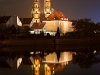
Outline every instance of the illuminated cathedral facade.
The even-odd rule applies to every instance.
[[[34,23],[37,23],[35,22],[40,23],[40,19],[42,19],[40,17],[42,16],[42,18],[47,18],[51,13],[52,12],[51,9],[51,0],[44,0],[43,6],[45,7],[41,8],[42,7],[40,3],[40,0],[35,0],[33,1],[32,14],[31,12],[33,19],[34,17]],[[40,14],[44,14],[44,16],[43,16]]]
[[[33,18],[30,24],[31,31],[29,32],[32,33],[33,32],[37,34],[41,34],[39,32],[43,31],[45,33],[49,33],[51,35],[55,35],[57,31],[57,28],[59,28],[60,32],[60,34],[64,34],[68,32],[72,32],[72,22],[68,20],[68,19],[62,12],[54,10],[51,6],[52,4],[51,5],[51,0],[44,0],[43,4],[40,3],[40,0],[34,0],[33,3],[32,11],[31,14],[32,14],[32,18]]]

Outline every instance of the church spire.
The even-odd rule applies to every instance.
[[[32,14],[32,18],[34,18],[34,22],[35,22],[39,23],[40,21],[40,5],[39,0],[35,0],[33,1]]]
[[[48,17],[51,13],[51,0],[44,0],[44,9],[45,17]]]

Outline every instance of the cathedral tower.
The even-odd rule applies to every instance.
[[[33,1],[32,14],[32,18],[34,18],[33,22],[35,23],[39,23],[40,21],[40,5],[39,0],[35,0]]]
[[[41,3],[40,0],[33,0],[33,5],[32,10],[31,14],[32,12],[32,18],[34,18],[33,21],[33,23],[39,23],[41,20],[41,18],[46,18],[50,15],[52,11],[51,10],[51,0],[46,0],[41,0]],[[43,1],[45,2],[43,3],[42,1]],[[42,15],[41,16],[41,14],[42,14]],[[44,14],[44,15],[43,16],[43,14]]]
[[[46,19],[51,13],[51,0],[44,0],[44,12]]]

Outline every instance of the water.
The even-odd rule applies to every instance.
[[[0,56],[1,57],[0,60],[1,58],[0,63],[0,74],[5,75],[31,75],[33,74],[32,67],[31,68],[32,62],[28,59],[31,57],[35,58],[33,59],[37,58],[42,60],[41,63],[41,68],[40,75],[44,75],[44,65],[46,64],[50,66],[50,68],[52,68],[52,74],[55,75],[63,75],[61,74],[66,75],[100,75],[100,51],[98,50],[89,51],[81,52],[78,51],[78,52],[75,51],[73,52],[69,50],[70,51],[64,52],[36,52],[36,53],[34,52],[30,54],[30,52],[24,53],[10,53],[10,54],[8,53],[4,54],[6,53],[1,53]],[[23,57],[22,59],[24,60],[22,61],[20,66],[19,66],[17,70],[17,67],[16,69],[14,65],[12,66],[10,65],[10,67],[12,68],[6,68],[7,66],[4,67],[5,63],[1,63],[4,61],[8,59],[8,55],[9,56],[9,60],[11,59],[15,60],[13,61],[15,62],[11,61],[10,64],[12,63],[15,64],[17,56],[19,59],[19,57]],[[53,66],[53,68],[51,67]]]

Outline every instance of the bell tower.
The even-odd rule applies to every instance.
[[[39,0],[34,0],[33,2],[32,13],[31,11],[32,15],[32,18],[34,18],[33,22],[35,23],[39,23],[40,21],[40,4]]]
[[[51,0],[44,0],[44,12],[46,19],[51,13]]]

